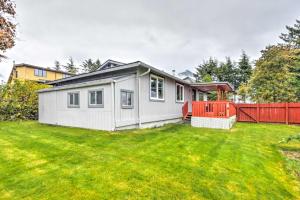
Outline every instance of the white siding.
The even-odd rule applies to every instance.
[[[123,79],[118,80],[115,84],[115,112],[116,124],[116,128],[120,128],[125,126],[134,125],[138,124],[138,82],[135,74],[130,76]],[[121,90],[128,90],[133,91],[133,97],[134,95],[133,104],[134,104],[133,108],[122,108],[121,105]]]
[[[61,125],[94,129],[107,130],[111,130],[131,128],[137,128],[139,124],[139,120],[138,116],[139,108],[138,98],[139,94],[138,83],[138,79],[136,75],[129,75],[129,76],[116,80],[113,84],[107,83],[102,85],[75,89],[70,89],[54,91],[39,93],[39,121],[43,123]],[[166,123],[172,123],[181,121],[182,117],[182,109],[183,103],[176,102],[176,81],[170,78],[163,77],[164,79],[164,101],[154,101],[150,99],[150,74],[140,77],[140,101],[141,127],[148,127],[159,126]],[[104,89],[104,108],[88,108],[88,91],[93,89]],[[126,109],[121,107],[121,90],[128,90],[133,91],[134,99],[134,105],[132,109]],[[68,108],[67,101],[67,94],[72,91],[76,92],[80,92],[80,108]],[[189,101],[189,109],[191,112],[191,104],[192,94],[191,87],[185,84],[184,89],[184,102]]]
[[[164,101],[154,101],[150,99],[150,74],[141,77],[141,119],[142,123],[153,122],[165,120],[179,119],[182,118],[182,109],[183,103],[176,103],[176,90],[175,84],[176,86],[176,81],[172,79],[164,77]],[[189,101],[190,103],[192,98],[191,93],[191,88],[188,86],[184,86],[184,101]],[[191,111],[191,104],[189,104],[190,109]]]
[[[75,89],[73,89],[54,91],[42,93],[39,93],[39,122],[49,124],[77,127],[106,130],[113,130],[112,109],[111,85],[109,84]],[[88,108],[88,91],[94,89],[104,89],[104,108]],[[80,108],[68,108],[67,96],[68,92],[80,92]]]

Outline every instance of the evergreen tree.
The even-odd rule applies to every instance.
[[[230,57],[226,57],[226,61],[221,63],[220,64],[219,68],[217,70],[217,77],[218,81],[224,82],[228,82],[232,84],[235,87],[233,88],[238,88],[239,85],[237,77],[237,70],[235,65],[234,62],[231,61]]]
[[[239,86],[242,84],[247,82],[251,76],[252,72],[252,67],[250,63],[249,58],[246,54],[245,51],[242,51],[242,54],[237,65],[238,68],[237,71],[238,87]]]
[[[100,60],[98,58],[94,63],[92,59],[88,59],[84,61],[81,66],[84,73],[85,72],[92,72],[98,70],[100,68],[101,64]]]
[[[59,61],[56,60],[54,63],[55,67],[54,65],[54,70],[60,71],[61,70],[61,66]]]
[[[293,27],[289,26],[286,26],[286,28],[288,31],[288,33],[282,33],[280,37],[281,39],[289,45],[295,48],[300,48],[300,20],[296,20],[296,25],[295,23]]]
[[[72,74],[77,74],[78,70],[78,69],[75,65],[72,57],[70,57],[68,63],[63,67],[67,70],[66,71]]]
[[[199,65],[196,69],[196,80],[199,82],[210,82],[216,80],[216,73],[218,66],[218,61],[215,59],[211,58],[210,57],[208,61],[203,61],[203,63]]]
[[[289,47],[283,46],[270,46],[262,51],[262,55],[256,63],[256,67],[251,78],[247,87],[248,92],[253,100],[257,102],[291,102],[299,100],[299,96],[297,96],[297,92],[299,94],[300,89],[299,84],[299,79],[297,82],[297,74],[292,71],[298,63],[299,65],[300,58],[297,54],[289,49]]]

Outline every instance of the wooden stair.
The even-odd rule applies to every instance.
[[[189,111],[186,116],[184,116],[183,120],[185,121],[183,122],[190,123],[192,115],[191,111],[190,113]]]

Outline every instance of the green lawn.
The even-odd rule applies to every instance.
[[[281,148],[278,143],[284,138],[294,134],[300,133],[300,126],[237,123],[231,131],[193,128],[188,125],[168,125],[160,128],[141,130],[133,130],[113,133],[80,129],[42,125],[35,122],[0,122],[0,199],[7,199],[127,199],[296,199],[300,197],[300,180],[294,172],[300,169],[299,165],[295,165],[281,153]]]

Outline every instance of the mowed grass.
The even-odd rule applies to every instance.
[[[290,172],[288,162],[281,152],[278,143],[284,138],[294,134],[300,133],[300,126],[275,125],[271,124],[259,124],[237,123],[233,129],[229,131],[193,128],[188,125],[169,125],[159,128],[140,130],[131,130],[112,133],[72,128],[43,125],[31,121],[27,122],[0,122],[0,199],[146,199],[300,199],[299,177]]]

